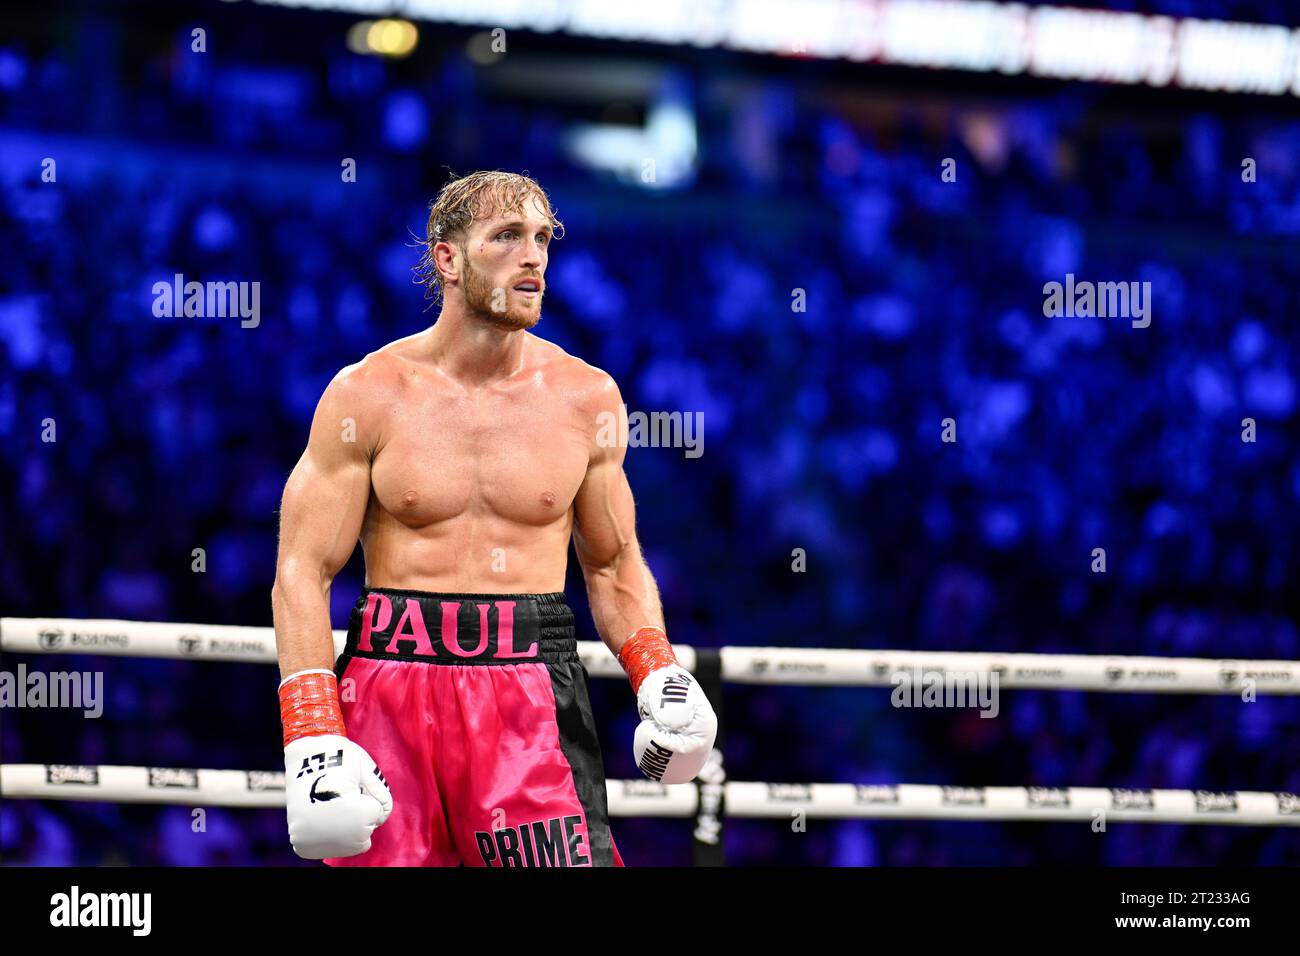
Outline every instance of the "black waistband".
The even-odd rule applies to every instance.
[[[496,665],[535,662],[556,663],[578,660],[573,615],[562,592],[535,594],[496,594],[440,593],[398,589],[364,587],[351,613],[344,656],[455,665]]]

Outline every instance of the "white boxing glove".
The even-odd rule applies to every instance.
[[[384,778],[371,757],[361,746],[344,736],[330,734],[297,738],[285,748],[287,820],[290,842],[300,858],[315,860],[356,855],[370,850],[372,832],[387,820],[393,808],[392,795]]]
[[[281,682],[279,692],[284,738],[287,822],[291,844],[299,857],[314,860],[353,856],[370,850],[372,832],[387,820],[393,808],[392,794],[380,770],[365,749],[345,735],[335,676],[330,670],[318,669],[297,672]]]
[[[677,663],[663,631],[655,626],[638,629],[620,651],[619,658],[636,689],[638,712],[642,719],[634,736],[633,751],[638,767],[648,778],[667,784],[689,783],[703,769],[715,742],[718,726],[716,714],[696,679]]]

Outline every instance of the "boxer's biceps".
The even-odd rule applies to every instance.
[[[279,566],[320,574],[325,585],[352,555],[362,529],[370,486],[369,466],[365,461],[345,460],[324,464],[314,459],[309,450],[297,464],[286,485],[281,507]]]
[[[288,569],[320,575],[325,586],[350,557],[361,533],[370,493],[371,475],[370,436],[360,432],[356,417],[361,409],[354,386],[340,375],[325,391],[314,415],[307,447],[286,483],[281,506],[278,572]]]
[[[597,569],[614,564],[624,552],[635,546],[635,505],[627,477],[620,464],[611,460],[593,466],[582,486],[575,501],[575,522],[574,535],[576,551],[584,568]]]

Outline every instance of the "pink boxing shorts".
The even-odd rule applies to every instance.
[[[371,849],[362,855],[325,860],[332,866],[623,866],[610,834],[603,763],[586,687],[587,674],[577,654],[573,615],[562,594],[449,594],[365,587],[352,612],[345,650],[335,666],[346,733],[371,755],[390,786],[395,807],[386,823],[373,832]]]

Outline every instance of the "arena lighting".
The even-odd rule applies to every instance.
[[[1272,95],[1300,94],[1300,31],[1279,26],[1054,7],[1035,7],[979,0],[716,0],[657,0],[653,3],[613,3],[603,0],[253,0],[268,5],[405,17],[410,19],[617,40],[730,49],[764,54],[864,61],[903,66],[1033,75],[1062,79]]]
[[[407,20],[383,19],[378,21],[364,20],[355,24],[347,31],[346,44],[351,52],[361,54],[375,54],[392,58],[401,58],[410,55],[418,41],[418,28]]]
[[[1034,20],[1035,41],[1030,52],[1029,73],[1041,76],[1164,86],[1173,78],[1175,65],[1175,22],[1167,17],[1150,17],[1128,14],[1097,14],[1081,10],[1049,9]]]
[[[1277,26],[1232,24],[1214,21],[1185,20],[1180,23],[1180,45],[1182,53],[1177,68],[1181,85],[1210,89],[1281,95],[1288,89],[1300,96],[1300,52],[1296,42],[1300,32]]]
[[[687,99],[671,91],[659,97],[649,105],[644,129],[636,129],[606,124],[584,124],[571,129],[566,138],[566,149],[575,160],[591,168],[612,172],[625,182],[650,190],[666,190],[690,184],[694,176],[697,148],[695,117]]]

